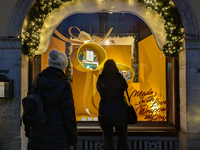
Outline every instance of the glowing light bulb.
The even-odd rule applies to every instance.
[[[106,45],[109,45],[109,41],[107,39],[106,41]]]

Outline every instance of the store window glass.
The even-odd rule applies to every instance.
[[[98,109],[100,98],[96,88],[96,83],[98,76],[102,70],[101,64],[104,62],[104,59],[113,59],[116,61],[119,70],[126,80],[129,86],[128,91],[131,98],[131,103],[136,110],[139,122],[144,122],[150,124],[158,122],[166,123],[170,120],[169,118],[168,111],[173,103],[169,104],[167,92],[168,83],[167,79],[167,75],[173,73],[168,73],[168,69],[172,64],[166,58],[163,53],[158,47],[150,29],[148,27],[143,20],[133,14],[121,12],[120,13],[104,12],[100,12],[98,13],[87,14],[81,13],[72,15],[63,20],[57,28],[52,36],[49,48],[46,52],[36,58],[32,63],[33,68],[30,74],[31,79],[38,73],[47,67],[48,67],[48,54],[51,49],[55,48],[65,53],[68,57],[70,62],[65,72],[71,82],[75,104],[77,121],[79,122],[86,123],[90,127],[90,123],[94,123],[98,121]],[[93,45],[89,43],[82,43],[84,44],[67,42],[62,38],[64,37],[70,40],[76,40],[82,30],[86,38],[88,36],[98,38]],[[112,32],[108,34],[109,29],[112,29]],[[62,37],[57,34],[60,33]]]

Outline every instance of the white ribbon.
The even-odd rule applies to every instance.
[[[82,31],[77,27],[73,26],[71,27],[70,27],[68,31],[71,36],[77,38],[79,41],[71,39],[69,39],[61,34],[57,29],[54,32],[57,36],[66,42],[79,44],[83,44],[85,40],[86,41],[89,41],[98,43],[99,42],[104,40],[109,36],[113,29],[114,28],[110,28],[108,32],[104,38],[102,39],[100,39],[100,37],[93,35],[91,38],[90,34],[86,33],[88,32]],[[78,38],[74,36],[71,32],[72,27],[73,28],[76,28],[79,32]]]

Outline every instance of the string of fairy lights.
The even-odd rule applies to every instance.
[[[154,11],[158,13],[161,17],[163,21],[165,30],[166,32],[166,43],[163,47],[163,53],[167,56],[177,56],[180,50],[181,52],[183,43],[182,39],[184,38],[183,26],[181,21],[180,16],[177,9],[171,0],[138,0],[138,2],[143,3],[145,3],[147,8],[151,11]]]
[[[53,10],[59,8],[62,4],[64,2],[73,1],[71,0],[35,0],[35,1],[31,10],[28,17],[28,24],[25,31],[23,32],[22,41],[22,52],[27,55],[31,56],[35,55],[35,51],[37,51],[39,47],[40,41],[40,35],[42,27],[44,24],[45,19],[48,17]]]
[[[171,0],[138,0],[138,2],[146,4],[146,7],[151,11],[156,11],[161,17],[163,21],[166,33],[166,43],[163,47],[163,53],[167,56],[176,56],[182,49],[182,44],[183,44],[182,40],[184,36],[183,28],[179,13]],[[44,24],[45,19],[50,15],[52,11],[60,7],[61,6],[63,2],[69,2],[73,0],[36,0],[33,5],[28,17],[28,23],[26,29],[23,33],[22,38],[22,52],[27,55],[32,56],[34,56],[36,51],[38,50],[40,42],[40,36],[41,30]]]

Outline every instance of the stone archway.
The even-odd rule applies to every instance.
[[[190,0],[173,0],[181,16],[185,31],[187,37],[199,37],[200,35],[198,27],[198,25],[195,13],[194,12],[189,1]],[[13,10],[9,25],[8,36],[16,36],[21,35],[22,27],[27,13],[28,13],[31,6],[34,2],[34,0],[28,0],[30,1],[22,0],[18,0]]]
[[[173,1],[175,4],[179,12],[183,23],[186,36],[186,37],[190,38],[188,37],[199,37],[200,35],[198,25],[197,19],[195,14],[189,1],[190,0],[173,0]]]
[[[31,6],[34,2],[36,0],[28,0],[30,1],[24,0],[17,0],[17,3],[16,3],[14,8],[12,14],[9,24],[8,31],[8,36],[12,36],[16,37],[21,35],[23,24],[26,16],[29,11]]]
[[[200,35],[197,21],[196,16],[193,10],[189,1],[190,0],[173,0],[176,6],[179,11],[184,27],[186,36],[185,39],[185,48],[181,53],[180,51],[179,60],[180,67],[179,71],[181,83],[179,88],[180,90],[180,95],[184,95],[180,97],[182,102],[183,100],[183,109],[180,110],[180,117],[183,121],[184,120],[181,124],[181,130],[182,130],[187,133],[188,131],[188,123],[187,125],[188,120],[183,118],[186,118],[186,110],[188,110],[186,105],[188,96],[186,96],[186,89],[187,85],[183,83],[186,83],[186,60],[188,56],[186,54],[187,51],[191,50],[199,50],[200,44],[199,37]],[[30,1],[24,0],[18,0],[13,11],[10,21],[9,27],[8,36],[12,36],[16,37],[20,35],[21,35],[22,28],[26,15],[28,12],[31,6],[34,2],[34,0],[28,0]],[[28,59],[26,57],[22,57],[22,62],[27,63],[26,59]],[[194,129],[189,129],[189,132],[194,133],[198,131]],[[21,90],[23,90],[27,88],[28,87],[23,86]],[[199,54],[197,53],[199,52],[195,51],[195,54]],[[183,143],[187,140],[183,139]],[[192,125],[191,128],[193,127]]]

